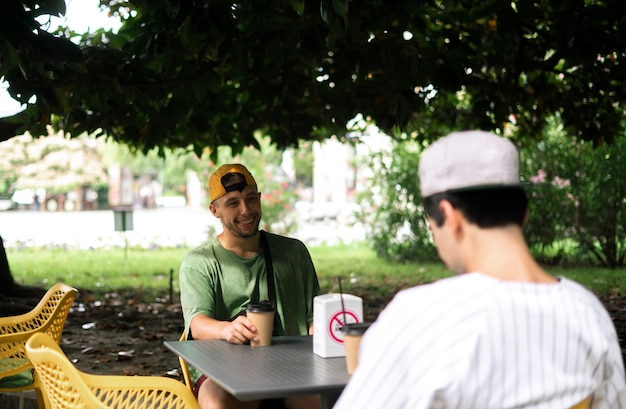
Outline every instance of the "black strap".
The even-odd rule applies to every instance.
[[[265,231],[261,230],[260,233],[260,238],[261,244],[264,254],[267,273],[268,295],[270,302],[276,307],[276,299],[273,266],[272,258],[271,254]]]
[[[274,321],[274,336],[275,334],[280,322],[277,309],[276,296],[274,275],[272,258],[268,242],[265,231],[260,230],[260,240],[264,255],[267,275],[268,294],[269,300],[275,308]]]

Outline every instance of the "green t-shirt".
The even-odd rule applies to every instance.
[[[250,258],[243,258],[223,248],[218,239],[214,238],[187,253],[181,263],[179,275],[182,308],[186,331],[194,317],[200,314],[219,320],[232,320],[244,310],[246,304],[268,299],[267,276],[263,251]],[[280,324],[275,330],[276,335],[307,335],[309,326],[313,323],[313,298],[320,293],[319,284],[314,266],[307,248],[300,240],[268,233],[267,238],[272,257],[276,295],[276,309]],[[194,383],[200,374],[190,367]]]

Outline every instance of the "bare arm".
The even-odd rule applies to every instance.
[[[250,320],[244,316],[238,316],[234,321],[220,321],[204,315],[199,315],[194,317],[190,324],[190,329],[194,339],[202,340],[203,339],[221,339],[236,344],[243,344],[252,341],[257,342],[256,329]]]

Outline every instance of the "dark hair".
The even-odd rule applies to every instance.
[[[221,182],[223,186],[227,186],[232,183],[230,182],[236,183],[245,182],[245,178],[241,173],[235,172],[229,172],[231,173],[227,173],[221,177],[220,182]]]
[[[521,186],[458,191],[451,191],[434,194],[423,199],[423,204],[426,214],[432,218],[438,226],[443,226],[444,218],[439,209],[439,201],[444,200],[449,201],[453,207],[461,212],[469,222],[477,225],[482,228],[498,227],[513,223],[523,226],[528,204],[527,195]]]

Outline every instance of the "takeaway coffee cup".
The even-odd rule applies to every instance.
[[[270,301],[262,301],[258,303],[251,303],[246,306],[246,315],[256,328],[259,341],[255,342],[251,341],[251,346],[267,346],[271,345],[271,340],[273,331],[274,315],[274,307]]]
[[[349,323],[343,326],[342,330],[343,334],[343,341],[346,354],[346,363],[348,374],[352,374],[358,365],[358,354],[361,340],[363,335],[372,323],[366,322],[362,322],[360,323]]]

